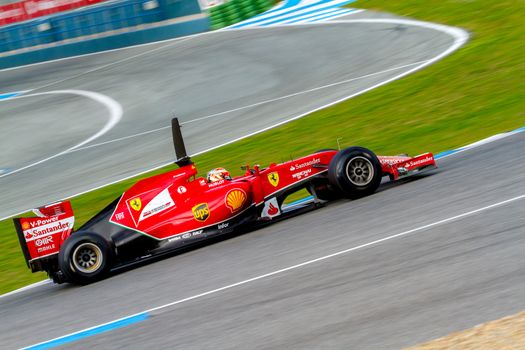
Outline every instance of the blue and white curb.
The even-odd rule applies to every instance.
[[[457,149],[449,150],[439,153],[435,155],[435,159],[439,159],[457,153],[465,151],[487,144],[507,137],[525,131],[525,126],[514,130],[503,133],[497,134],[481,140]]]
[[[30,90],[28,90],[24,91],[13,92],[5,93],[0,93],[0,100],[4,100],[15,97],[19,96],[29,91]]]
[[[234,29],[256,27],[266,27],[276,25],[294,24],[303,23],[313,23],[326,21],[350,14],[361,12],[362,10],[342,8],[340,7],[353,2],[356,0],[286,0],[286,2],[280,4],[268,11],[246,20],[228,27]]]
[[[147,320],[150,317],[148,312],[141,313],[126,317],[98,326],[86,329],[82,331],[74,333],[61,337],[27,347],[22,348],[28,350],[36,350],[47,349],[58,346],[77,341],[81,339],[127,326]]]

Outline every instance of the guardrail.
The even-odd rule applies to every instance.
[[[25,50],[7,55],[0,55],[0,69],[26,65],[56,59],[62,59],[68,57],[75,56],[120,48],[128,46],[164,40],[208,31],[210,27],[209,18],[203,14],[199,14],[168,21],[164,21],[157,25],[152,25],[142,29],[127,30],[109,35],[97,35],[90,38],[83,37],[79,39],[68,42],[61,42],[57,45],[52,44],[41,47],[35,47],[29,50]]]

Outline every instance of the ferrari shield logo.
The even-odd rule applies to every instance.
[[[136,211],[140,211],[140,210],[142,206],[141,200],[138,196],[137,198],[132,199],[129,203],[133,210],[134,209]]]
[[[207,203],[200,203],[192,208],[192,210],[194,217],[197,221],[203,222],[207,220],[209,218],[210,214],[209,208]]]
[[[279,176],[278,172],[272,172],[267,175],[268,179],[268,180],[272,186],[277,187],[279,183]]]

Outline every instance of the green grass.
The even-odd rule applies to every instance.
[[[343,146],[362,145],[384,154],[435,152],[458,147],[491,135],[525,125],[525,39],[523,17],[525,1],[495,1],[481,0],[433,1],[407,0],[397,3],[372,0],[351,5],[394,13],[419,19],[462,27],[471,33],[471,41],[456,53],[421,71],[360,96],[278,128],[194,158],[202,172],[219,164],[233,170],[246,163],[267,164],[272,161],[281,161],[323,148],[336,146],[336,138],[343,137]],[[10,220],[0,223],[0,294],[43,278],[45,274],[31,274],[25,266],[12,224]],[[72,201],[78,224],[84,222],[134,182],[130,180],[76,198]]]

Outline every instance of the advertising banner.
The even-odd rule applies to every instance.
[[[90,5],[96,3],[104,1],[102,0],[27,0],[19,2],[0,6],[0,26],[48,15]]]
[[[18,2],[0,6],[0,26],[26,20],[28,17],[24,7],[23,2]]]

